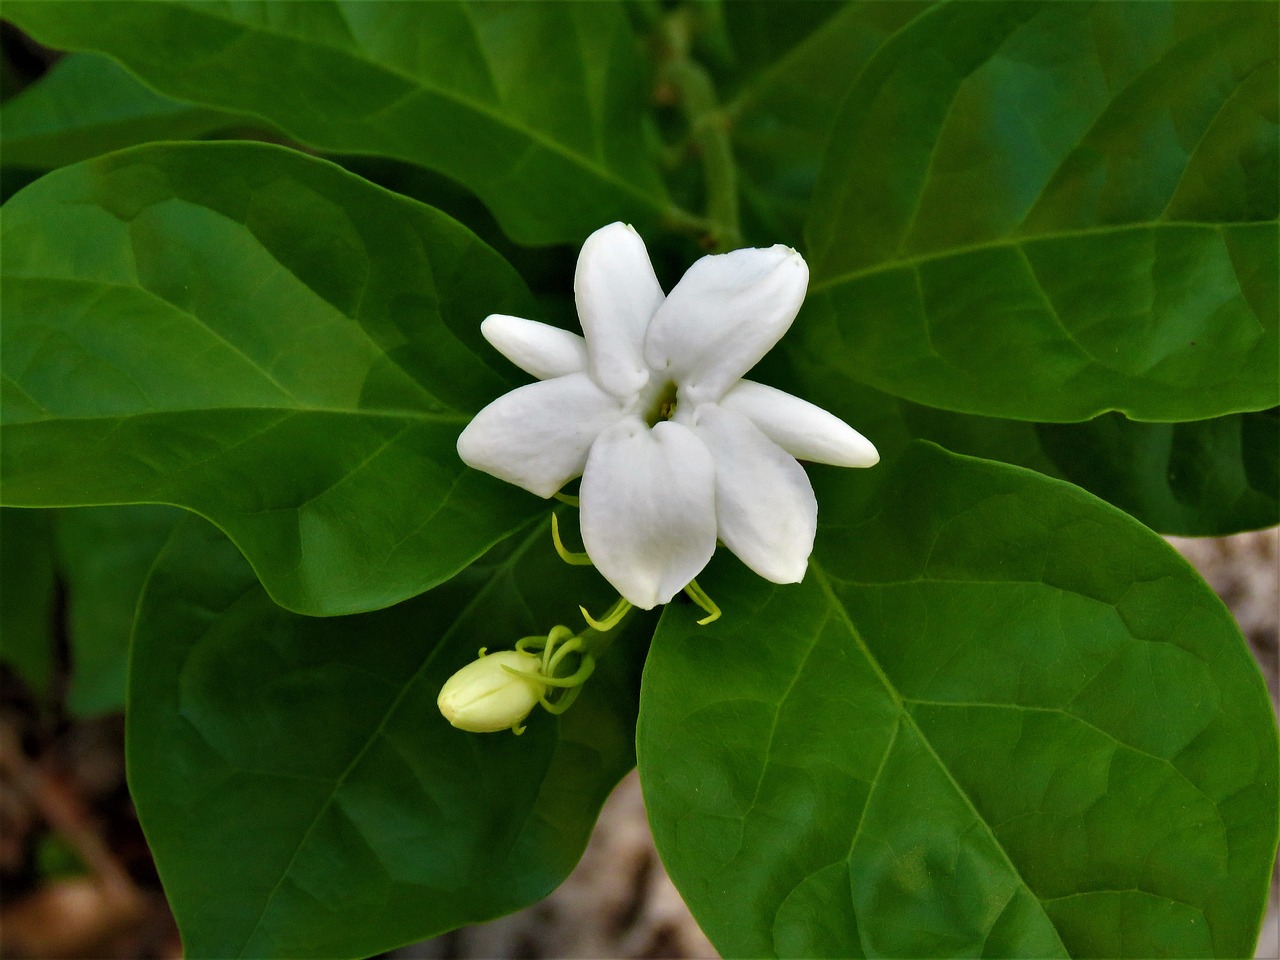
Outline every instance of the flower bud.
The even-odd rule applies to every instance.
[[[541,658],[530,653],[508,650],[481,657],[456,672],[442,687],[437,703],[442,714],[454,727],[472,732],[491,732],[516,728],[538,702],[546,687],[537,681],[511,674],[504,667],[535,674],[540,672]]]

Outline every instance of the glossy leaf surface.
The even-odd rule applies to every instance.
[[[1277,404],[1277,6],[1269,3],[957,3],[933,7],[883,45],[861,73],[835,123],[806,228],[812,274],[811,295],[798,328],[810,348],[871,386],[936,407],[1030,420],[1077,421],[1114,409],[1144,421],[1192,420],[1269,407]]]
[[[773,587],[726,559],[700,580],[726,611],[721,621],[699,629],[689,611],[668,607],[655,637],[644,675],[638,753],[648,812],[665,862],[701,924],[725,956],[866,957],[1251,957],[1277,845],[1277,737],[1265,685],[1226,609],[1173,550],[1137,522],[1077,489],[1026,471],[917,445],[902,459],[880,494],[860,506],[838,496],[845,476],[818,473],[823,516],[814,561],[801,585]]]
[[[6,167],[46,169],[73,163],[114,150],[150,141],[196,139],[214,131],[246,122],[244,117],[173,100],[149,89],[122,67],[103,55],[72,54],[55,63],[44,77],[5,103],[0,116],[0,159]]]
[[[546,522],[436,590],[387,610],[352,617],[307,619],[273,605],[235,549],[209,525],[190,517],[165,547],[145,589],[134,634],[127,735],[130,787],[190,957],[363,957],[521,907],[547,894],[575,865],[604,797],[633,763],[637,644],[649,619],[635,618],[625,641],[618,641],[572,708],[559,719],[538,710],[523,736],[466,734],[447,725],[435,706],[445,678],[476,656],[477,647],[508,648],[521,636],[546,631],[553,623],[581,624],[574,602],[600,603],[606,587],[594,571],[568,567],[554,555]]]
[[[431,209],[380,190],[324,162],[273,146],[229,143],[143,147],[54,172],[16,195],[4,208],[3,496],[8,504],[41,506],[147,502],[183,505],[215,521],[241,547],[279,603],[317,615],[385,607],[445,580],[533,515],[538,503],[464,467],[454,450],[457,433],[479,407],[507,388],[477,330],[485,312],[532,313],[529,295],[515,272],[464,228]]]
[[[64,510],[57,514],[55,537],[59,570],[67,587],[67,630],[72,666],[65,704],[73,714],[88,715],[124,709],[125,702],[130,636],[140,592],[158,554],[184,513],[178,508],[154,505],[138,505]]]
[[[423,164],[461,181],[486,202],[513,238],[524,243],[580,242],[589,232],[614,219],[651,223],[667,210],[666,194],[643,139],[645,71],[637,39],[620,4],[609,2],[548,4],[435,2],[426,5],[341,1],[258,5],[200,3],[6,3],[6,15],[42,42],[58,48],[107,52],[157,89],[179,99],[263,117],[301,141],[325,151],[381,155]]]

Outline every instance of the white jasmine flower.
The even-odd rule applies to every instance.
[[[458,439],[459,456],[470,465],[546,498],[580,475],[581,533],[587,553],[601,574],[631,603],[646,610],[671,599],[705,567],[720,540],[756,573],[777,584],[801,581],[815,536],[817,507],[812,488],[797,458],[840,466],[867,467],[879,461],[875,446],[837,417],[797,397],[742,378],[786,332],[805,298],[808,267],[798,252],[784,246],[744,249],[699,259],[665,298],[640,237],[631,226],[616,222],[593,233],[581,249],[575,277],[576,302],[585,338],[539,322],[502,315],[489,316],[481,326],[487,340],[516,365],[541,380],[503,395],[478,413]]]

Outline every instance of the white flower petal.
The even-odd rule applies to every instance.
[[[726,389],[759,361],[789,328],[804,298],[808,280],[808,269],[802,257],[790,248],[778,244],[770,248],[750,248],[702,258],[689,269],[655,313],[645,340],[645,357],[655,376],[669,376],[681,387],[681,400],[695,404],[717,401]]]
[[[704,442],[715,460],[716,509],[719,537],[750,569],[774,583],[798,583],[804,576],[816,533],[817,503],[807,476],[795,458],[770,440],[743,415],[707,403],[695,411],[693,432]]]
[[[460,457],[468,465],[523,488],[541,497],[550,497],[567,482],[582,473],[590,447],[597,437],[623,415],[616,399],[603,392],[584,372],[523,386],[496,399],[477,414],[458,438],[457,446]]]
[[[721,407],[744,415],[768,438],[798,459],[844,467],[871,467],[879,461],[879,455],[873,444],[841,419],[813,404],[778,389],[744,379],[731,387],[721,400]]]
[[[641,236],[629,225],[616,222],[594,232],[585,242],[578,258],[574,284],[578,312],[586,339],[592,375],[600,386],[619,397],[632,396],[648,382],[649,374],[643,355],[644,336],[653,315],[664,299]]]
[[[636,417],[629,417],[605,431],[593,445],[583,476],[580,493],[580,517],[582,536],[588,554],[601,574],[631,603],[645,610],[667,602],[701,571],[713,554],[716,542],[713,459],[701,441],[687,428],[672,422],[662,422],[650,429]]]
[[[585,339],[579,335],[544,323],[507,315],[490,315],[481,323],[481,332],[489,343],[515,365],[531,375],[543,380],[586,371],[588,363]]]

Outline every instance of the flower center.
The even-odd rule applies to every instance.
[[[654,395],[644,414],[644,419],[649,427],[653,427],[660,421],[669,420],[674,416],[677,406],[677,385],[671,381],[667,381]]]

